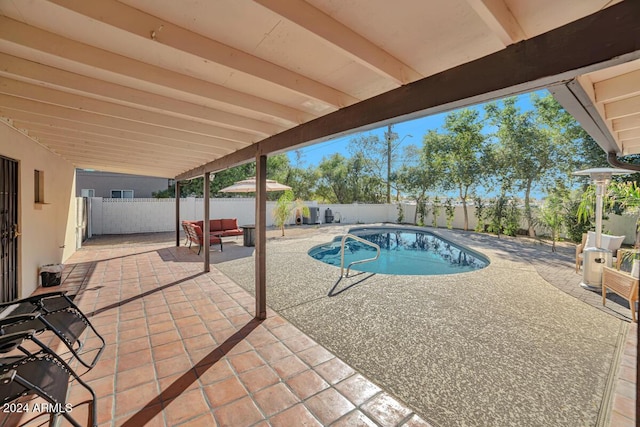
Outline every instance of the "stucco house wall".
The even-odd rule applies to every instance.
[[[0,155],[18,161],[18,213],[19,229],[22,234],[18,239],[18,297],[27,297],[38,287],[38,270],[41,265],[53,263],[64,263],[75,251],[76,200],[75,195],[75,169],[72,164],[41,146],[18,131],[0,121]],[[34,169],[44,173],[44,203],[34,203]]]

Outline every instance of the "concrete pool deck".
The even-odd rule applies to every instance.
[[[580,275],[573,273],[573,246],[566,245],[553,255],[547,243],[444,230],[436,232],[481,251],[491,258],[493,270],[427,279],[377,275],[360,282],[341,282],[342,293],[330,298],[326,295],[335,282],[340,270],[307,257],[305,248],[327,242],[352,226],[290,227],[282,239],[277,230],[268,230],[267,265],[269,271],[267,320],[254,320],[253,276],[254,248],[242,247],[242,238],[226,240],[223,252],[212,251],[211,273],[204,273],[196,248],[176,247],[173,232],[119,236],[99,236],[90,240],[66,262],[61,289],[69,292],[107,340],[107,347],[96,367],[84,376],[97,393],[99,427],[134,426],[283,426],[298,425],[342,427],[362,426],[566,426],[635,426],[637,354],[637,324],[628,323],[629,310],[613,302],[602,308],[599,295],[579,288]],[[70,402],[86,398],[77,385],[71,385]],[[10,418],[7,425],[18,425],[13,418],[32,414],[2,414]],[[87,406],[74,409],[74,416],[80,419]],[[31,421],[19,425],[41,425],[42,416]],[[280,306],[282,316],[271,308]]]
[[[442,276],[415,276],[365,275],[339,282],[338,289],[349,288],[334,297],[326,296],[339,277],[339,269],[312,259],[306,254],[309,249],[345,232],[354,225],[324,227],[310,231],[300,237],[272,238],[267,243],[267,302],[270,307],[351,366],[406,403],[432,425],[552,425],[556,426],[601,425],[609,418],[608,404],[618,366],[617,361],[628,332],[628,323],[567,294],[543,278],[539,271],[545,263],[534,263],[535,257],[557,259],[563,254],[551,255],[549,246],[524,243],[520,240],[438,229],[437,233],[450,240],[468,246],[490,258],[491,265],[476,272]],[[213,252],[211,259],[213,265],[251,294],[254,286],[253,248],[229,244],[223,253]],[[547,263],[547,270],[556,269],[556,265]]]

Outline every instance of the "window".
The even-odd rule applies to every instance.
[[[133,198],[134,196],[134,191],[132,190],[111,190],[111,198]]]
[[[95,197],[95,190],[93,189],[81,189],[81,197]]]
[[[44,203],[44,172],[39,170],[34,170],[34,203]]]

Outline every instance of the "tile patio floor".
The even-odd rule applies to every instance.
[[[93,249],[89,247],[77,252],[65,265],[64,280],[61,289],[77,295],[75,301],[109,343],[96,367],[83,376],[98,396],[98,422],[100,426],[311,426],[330,425],[334,426],[375,425],[429,426],[418,415],[351,368],[272,311],[264,322],[253,320],[254,298],[219,272],[202,273],[202,259],[186,248],[167,248],[166,244],[159,247],[152,245]],[[84,400],[88,395],[75,384],[70,391],[70,401]],[[81,420],[86,407],[74,409],[72,415]],[[90,348],[93,343],[90,337],[85,345]]]
[[[321,425],[344,426],[429,426],[420,416],[326,350],[271,310],[263,323],[253,319],[254,298],[213,267],[211,273],[202,273],[202,258],[186,248],[168,247],[166,243],[143,243],[116,246],[88,246],[77,252],[66,264],[62,289],[78,295],[75,300],[106,339],[108,345],[98,365],[83,377],[94,389],[98,397],[98,421],[100,426],[282,426]],[[637,325],[631,325],[622,354],[612,401],[610,426],[635,426],[637,343]],[[77,386],[73,386],[69,394],[72,401],[87,398]],[[81,419],[84,408],[78,408],[72,415]],[[11,420],[1,426],[16,424]],[[41,425],[32,422],[22,425]]]

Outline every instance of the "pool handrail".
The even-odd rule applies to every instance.
[[[341,247],[340,251],[341,257],[341,277],[348,278],[350,269],[352,265],[365,263],[374,261],[378,259],[380,255],[380,248],[378,245],[367,240],[352,234],[345,234],[341,240]],[[344,252],[345,244],[348,239],[355,240],[368,245],[376,249],[377,253],[375,257],[362,260],[352,261],[347,267],[345,276],[344,271]]]

